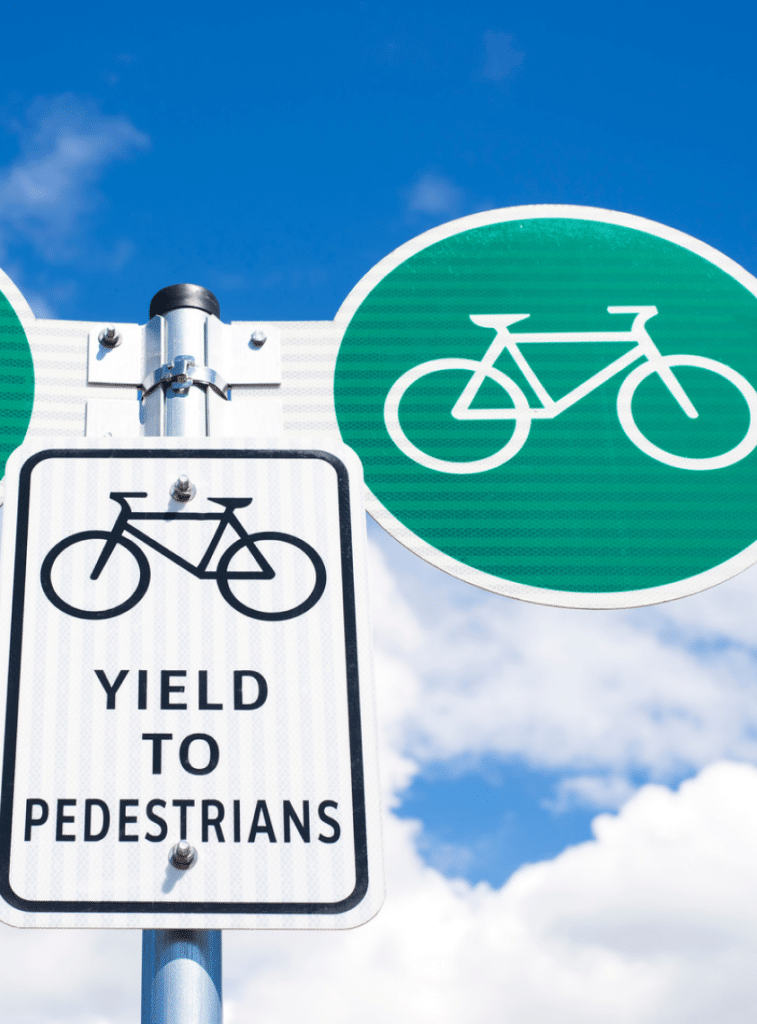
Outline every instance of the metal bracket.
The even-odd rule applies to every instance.
[[[117,324],[113,325],[122,342],[116,348],[109,348],[101,343],[102,325],[94,325],[88,334],[88,383],[116,386],[139,386],[144,372],[144,328],[136,324]]]
[[[224,382],[233,390],[235,386],[281,385],[280,325],[268,322],[236,322],[230,325],[222,323],[217,317],[209,316],[207,320],[205,351],[197,356],[212,366],[219,366]],[[141,387],[146,372],[145,357],[147,333],[160,329],[163,318],[156,315],[147,325],[127,324],[108,325],[114,328],[121,340],[120,344],[113,348],[106,347],[100,339],[104,324],[93,324],[88,333],[88,383],[95,385],[126,386]],[[202,383],[197,374],[193,372],[193,377]]]
[[[147,376],[141,385],[144,398],[158,387],[164,384],[176,391],[186,391],[194,385],[207,385],[222,398],[229,400],[229,386],[218,373],[209,367],[197,366],[194,357],[190,355],[179,355],[172,364],[165,364]]]

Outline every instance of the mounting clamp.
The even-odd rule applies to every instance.
[[[158,386],[165,385],[176,391],[185,391],[194,385],[205,385],[209,387],[222,398],[229,400],[229,386],[218,373],[209,367],[197,366],[194,357],[190,355],[180,355],[175,358],[173,363],[165,364],[147,376],[141,386],[144,397],[152,393]]]

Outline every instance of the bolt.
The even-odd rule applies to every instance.
[[[250,339],[251,343],[254,347],[259,348],[263,346],[267,339],[266,333],[260,329],[256,329],[252,334]]]
[[[99,332],[98,339],[102,346],[109,349],[113,349],[121,344],[121,337],[114,325],[108,325]]]
[[[181,475],[172,486],[170,492],[171,497],[176,501],[184,503],[192,500],[196,493],[196,488],[186,475]]]
[[[197,852],[193,846],[186,840],[182,840],[171,848],[169,859],[171,864],[176,868],[180,870],[186,870],[193,866],[197,859]]]

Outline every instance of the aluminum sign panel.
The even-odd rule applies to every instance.
[[[369,632],[364,591],[364,529],[359,461],[339,443],[272,441],[252,449],[217,440],[146,439],[21,448],[9,461],[2,557],[2,622],[8,691],[0,838],[1,917],[10,924],[55,926],[349,928],[374,916],[382,898]],[[194,846],[198,858],[188,871],[169,863],[170,849],[183,838]],[[181,475],[197,490],[191,502],[176,501],[170,492]]]

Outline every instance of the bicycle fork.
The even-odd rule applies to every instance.
[[[128,513],[122,512],[119,515],[115,523],[91,574],[90,579],[94,581],[98,579],[112,554],[124,531],[123,529]]]
[[[664,359],[646,329],[646,321],[658,313],[656,306],[642,307],[610,306],[606,309],[610,314],[635,313],[635,318],[632,324],[630,333],[636,337],[640,348],[647,360],[654,367],[655,371],[689,419],[698,418],[698,412],[689,398],[670,367]]]

